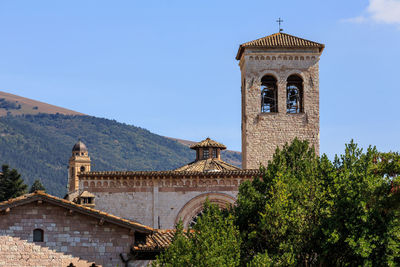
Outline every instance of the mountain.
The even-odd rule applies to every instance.
[[[85,115],[85,114],[70,110],[38,101],[23,97],[0,91],[0,116],[13,115],[21,115],[45,113],[50,114],[58,114],[56,113],[67,115]]]
[[[7,164],[12,168],[16,168],[21,174],[27,184],[32,184],[35,179],[40,179],[50,194],[61,196],[66,193],[68,159],[71,155],[71,149],[79,138],[87,145],[92,162],[92,170],[96,171],[129,170],[171,170],[195,160],[195,152],[177,141],[152,133],[145,129],[125,124],[112,120],[83,115],[65,115],[59,114],[47,114],[8,116],[0,117],[0,164]],[[223,159],[230,163],[238,165],[240,161],[240,153],[225,151],[222,155]]]

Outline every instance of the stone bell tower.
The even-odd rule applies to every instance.
[[[236,58],[239,62],[241,73],[242,117],[242,169],[254,169],[259,167],[260,163],[265,166],[272,157],[277,147],[282,147],[285,143],[289,143],[296,137],[302,140],[308,140],[315,148],[317,154],[319,151],[319,59],[325,45],[280,32],[255,40],[240,45]]]
[[[71,193],[79,189],[79,180],[78,175],[82,172],[90,172],[91,162],[90,158],[88,155],[88,151],[84,143],[78,141],[73,147],[72,151],[72,155],[69,160],[68,181],[68,193]]]

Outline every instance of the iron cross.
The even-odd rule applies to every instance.
[[[279,26],[279,32],[282,32],[283,30],[281,27],[281,22],[282,22],[284,21],[280,18],[275,22],[278,22]]]

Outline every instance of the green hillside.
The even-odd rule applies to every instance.
[[[192,161],[195,157],[195,153],[187,147],[175,141],[152,133],[144,129],[110,120],[88,116],[52,114],[39,114],[37,115],[10,116],[0,117],[0,164],[8,164],[19,171],[26,182],[30,185],[36,179],[40,179],[49,193],[60,196],[66,193],[68,159],[71,155],[71,149],[79,138],[85,143],[88,148],[92,161],[92,170],[98,171],[105,170],[166,170],[173,169]],[[228,152],[223,154],[225,161],[235,163],[240,162],[240,153]]]

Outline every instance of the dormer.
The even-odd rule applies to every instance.
[[[83,191],[77,198],[77,199],[76,203],[79,204],[89,207],[92,207],[92,209],[95,205],[95,195],[87,191]]]

